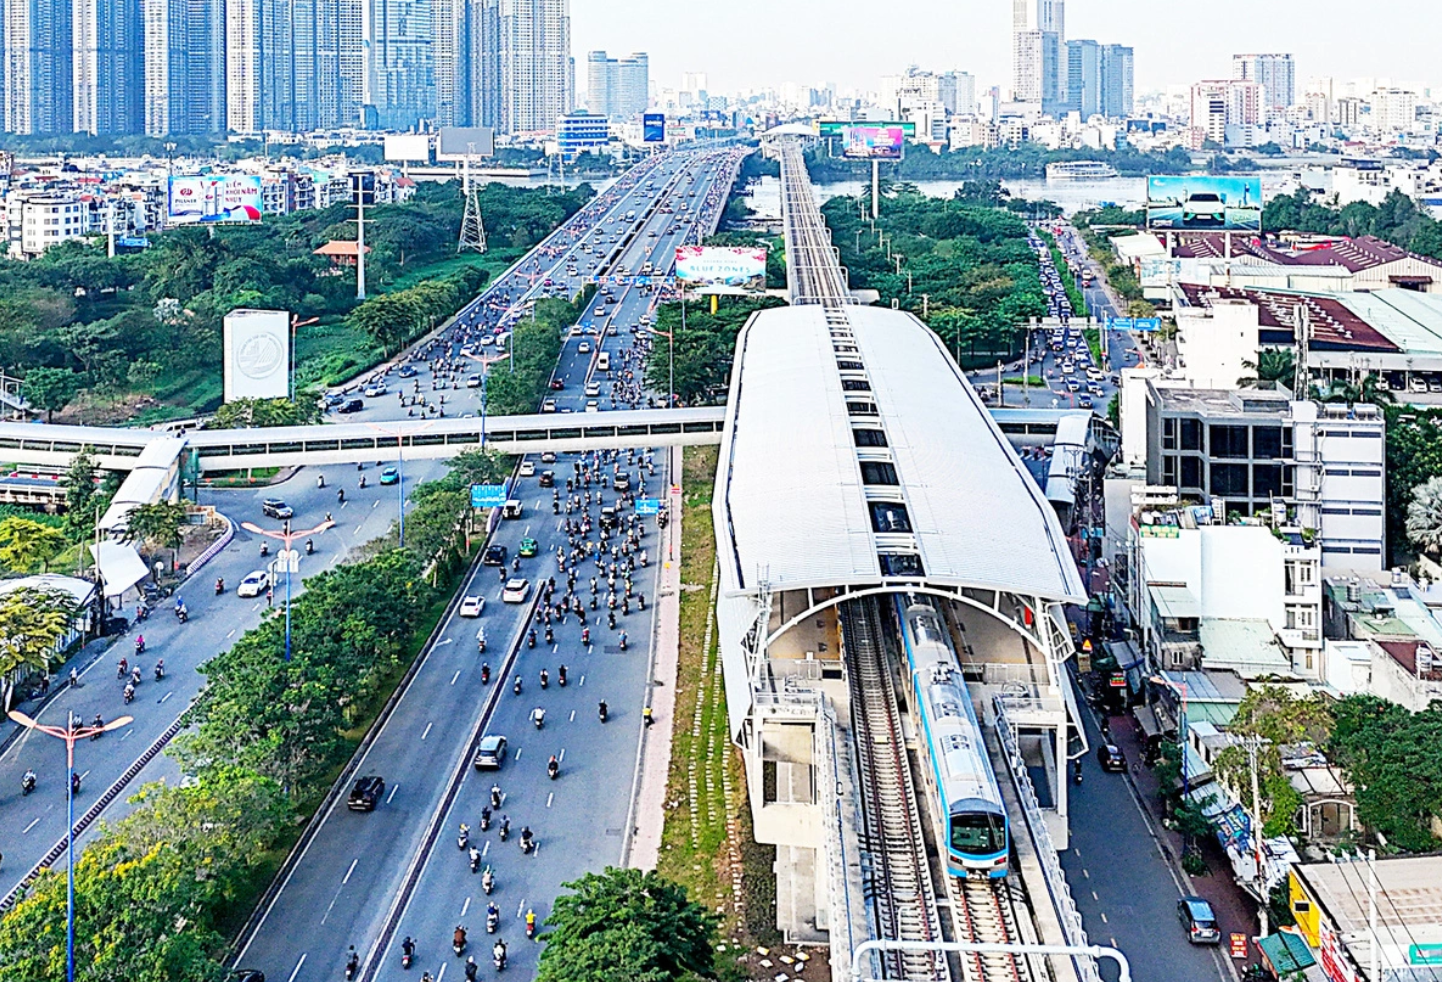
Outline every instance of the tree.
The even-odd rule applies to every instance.
[[[26,574],[38,566],[44,571],[48,568],[48,563],[68,545],[67,539],[62,529],[20,516],[10,516],[0,522],[0,563],[10,570]]]
[[[76,611],[74,600],[67,593],[23,586],[0,597],[0,676],[4,681],[4,696],[0,703],[8,707],[13,684],[25,668],[31,668],[46,671],[59,643],[69,633]]]
[[[1430,824],[1442,813],[1442,756],[1437,749],[1442,743],[1442,700],[1417,713],[1371,695],[1351,695],[1340,701],[1334,711],[1336,722],[1331,744],[1334,757],[1343,767],[1355,791],[1358,818],[1365,826],[1384,835],[1391,846],[1409,852],[1430,851],[1438,846]]]
[[[36,367],[29,370],[22,384],[22,393],[25,399],[47,413],[47,421],[52,421],[55,411],[62,409],[72,401],[81,387],[81,378],[73,371],[67,368]]]
[[[178,549],[181,539],[180,531],[188,522],[186,508],[182,503],[162,501],[155,503],[135,506],[126,517],[125,542],[138,542],[151,549],[171,548]]]
[[[1407,509],[1405,527],[1408,540],[1423,551],[1435,555],[1442,551],[1442,477],[1433,477],[1413,489]]]
[[[662,982],[714,976],[713,942],[717,921],[704,907],[688,898],[684,887],[662,878],[658,873],[608,867],[603,873],[589,873],[580,879],[563,885],[574,892],[558,897],[546,925],[551,926],[539,963],[537,982],[611,982],[622,979],[640,982]]]
[[[66,511],[67,523],[75,530],[88,530],[95,517],[91,512],[97,493],[96,481],[99,470],[93,449],[87,445],[74,455],[62,481],[66,495]]]
[[[290,426],[311,424],[319,421],[321,413],[314,399],[303,396],[295,400],[284,398],[245,398],[233,400],[219,407],[211,418],[211,425],[217,428],[240,428]]]
[[[1259,351],[1257,361],[1243,360],[1242,365],[1250,371],[1251,375],[1238,379],[1238,385],[1242,387],[1271,387],[1271,383],[1281,382],[1290,387],[1295,379],[1295,355],[1292,349],[1265,348]]]

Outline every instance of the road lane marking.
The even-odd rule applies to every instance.
[[[558,755],[558,764],[563,762],[565,754],[565,750],[566,749],[562,748]]]
[[[22,834],[26,834],[40,821],[40,817],[36,817],[29,825],[28,824],[22,832]]]
[[[1091,891],[1094,901],[1100,901],[1096,891],[1094,890]]]
[[[457,670],[454,675],[450,683],[453,686],[458,679],[461,670]]]
[[[399,786],[398,784],[393,784],[390,792],[386,799],[386,803],[389,804],[395,795],[397,791]]]
[[[447,966],[445,963],[443,963],[436,977],[436,982],[441,982],[444,976]]]
[[[526,905],[525,898],[523,898],[518,906],[516,916],[518,919],[523,916]]]
[[[380,502],[379,501],[375,501],[372,506],[374,510],[374,508],[378,507],[378,506]]]
[[[488,853],[489,849],[491,843],[488,839],[483,847],[481,851],[483,859]]]
[[[134,730],[131,729],[127,729],[124,735],[120,738],[122,741],[127,739],[134,734]]]
[[[306,959],[307,954],[303,953],[289,977],[288,982],[294,982],[300,971]]]
[[[573,709],[570,714],[569,721],[574,721],[575,717],[575,710]]]
[[[546,806],[548,809],[552,807],[554,797],[554,793],[552,792],[548,794]]]
[[[225,636],[227,640],[234,636],[237,630],[233,629]]]
[[[1085,867],[1082,871],[1084,878],[1088,878],[1089,880],[1089,872]]]
[[[454,638],[447,638],[436,642],[435,647],[439,647],[447,645],[454,643]]]
[[[523,752],[523,748],[518,748],[516,752],[515,759],[519,760]],[[503,793],[502,800],[503,802],[506,796]]]
[[[173,691],[166,693],[158,702],[162,704],[165,702],[173,695]]]
[[[433,723],[428,723],[422,735],[421,740],[424,741],[427,737],[433,726]]]
[[[467,897],[464,902],[459,915],[462,919],[465,917],[469,909],[471,902],[471,898]]]
[[[1100,914],[1101,919],[1104,923],[1108,923],[1108,919],[1106,914],[1103,910]]]
[[[585,680],[585,675],[583,674],[580,678],[578,685],[580,686],[584,686]]]
[[[358,857],[352,860],[352,862],[342,881],[342,885],[347,885],[349,880],[355,869],[358,862]]]

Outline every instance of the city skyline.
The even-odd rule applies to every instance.
[[[573,4],[574,50],[639,50],[651,53],[651,75],[660,87],[674,87],[683,72],[705,72],[716,92],[774,87],[789,82],[815,85],[832,81],[841,89],[876,90],[882,76],[902,72],[912,63],[936,71],[967,70],[983,85],[1010,85],[1012,0],[991,0],[959,6],[931,0],[901,0],[886,7],[888,16],[858,32],[854,19],[838,15],[837,5],[808,0],[778,5],[759,0],[737,0],[727,5],[728,23],[746,26],[743,44],[717,45],[714,13],[683,5],[662,20],[640,5],[583,2]],[[1186,25],[1181,46],[1167,39],[1166,31],[1177,32],[1176,21],[1142,0],[1071,0],[1066,9],[1067,37],[1109,39],[1135,48],[1137,92],[1186,85],[1197,79],[1229,77],[1234,53],[1283,50],[1296,56],[1298,91],[1311,76],[1374,77],[1403,85],[1442,86],[1442,74],[1420,46],[1396,46],[1393,25],[1436,19],[1435,9],[1421,0],[1382,0],[1375,17],[1355,18],[1355,7],[1340,0],[1288,0],[1263,6],[1235,0],[1214,0],[1212,17]],[[1334,25],[1346,17],[1349,46],[1336,46]]]

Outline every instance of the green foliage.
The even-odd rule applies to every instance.
[[[31,369],[22,383],[22,393],[25,399],[35,406],[46,411],[48,420],[53,420],[54,413],[69,404],[81,387],[82,378],[73,370],[66,368],[51,368],[42,366]]]
[[[1405,533],[1408,510],[1415,489],[1431,478],[1442,477],[1442,410],[1414,407],[1383,406],[1386,419],[1386,514],[1393,560],[1408,548]]]
[[[1263,227],[1270,230],[1288,230],[1318,234],[1351,236],[1372,235],[1424,255],[1442,259],[1442,223],[1433,218],[1412,199],[1399,190],[1392,190],[1379,206],[1361,201],[1351,203],[1339,209],[1319,204],[1307,188],[1298,188],[1293,194],[1273,198],[1266,204],[1263,214]]]
[[[574,892],[558,897],[547,923],[550,927],[539,963],[537,982],[673,982],[714,976],[713,942],[717,921],[703,906],[688,899],[685,888],[662,878],[658,873],[609,867],[603,873],[590,873],[564,886]]]
[[[1294,816],[1303,803],[1303,797],[1291,787],[1282,765],[1281,747],[1287,745],[1323,745],[1331,732],[1333,721],[1330,702],[1320,694],[1296,699],[1287,688],[1263,684],[1249,689],[1227,731],[1243,739],[1256,741],[1255,755],[1258,780],[1258,799],[1265,835],[1295,835]],[[1251,811],[1251,755],[1245,746],[1232,745],[1218,753],[1213,766],[1219,778],[1247,808]]]
[[[311,424],[319,421],[321,413],[314,399],[303,396],[295,400],[283,398],[266,399],[256,398],[244,398],[231,401],[218,408],[210,421],[210,426],[217,428],[242,428],[288,426]]]
[[[11,677],[26,666],[46,671],[57,644],[69,631],[77,608],[72,597],[59,591],[22,587],[0,597],[0,649],[0,677]]]
[[[646,375],[649,388],[665,393],[671,374],[673,341],[675,393],[682,403],[690,405],[713,400],[724,391],[733,359],[737,335],[751,315],[757,311],[785,305],[777,298],[752,299],[724,297],[718,299],[718,310],[714,316],[709,311],[709,300],[693,300],[686,303],[686,323],[683,329],[680,302],[663,305],[657,312],[657,331],[672,334],[672,339],[657,335],[647,360]]]
[[[1193,167],[1190,153],[1179,147],[1165,153],[1141,152],[1124,143],[1114,150],[1064,148],[1053,151],[1037,143],[1022,143],[1012,147],[983,148],[971,147],[939,153],[912,148],[901,162],[881,164],[882,173],[893,180],[953,180],[1043,179],[1047,163],[1068,161],[1100,161],[1108,163],[1125,176],[1184,173]],[[807,153],[807,165],[813,180],[821,183],[856,179],[869,170],[865,164],[830,155],[827,147],[822,145]]]
[[[138,542],[149,549],[178,548],[180,541],[180,531],[187,523],[186,505],[178,502],[161,501],[156,503],[137,505],[127,514],[125,540],[129,542]]]
[[[582,315],[583,302],[571,303],[557,298],[536,301],[533,317],[526,317],[516,323],[508,346],[510,356],[489,366],[485,399],[487,415],[497,416],[536,413],[548,392],[548,385],[560,352],[563,332]]]
[[[1390,847],[1409,852],[1426,852],[1438,847],[1429,823],[1442,814],[1442,752],[1442,702],[1434,702],[1426,709],[1415,714],[1401,706],[1370,695],[1352,695],[1337,703],[1331,746],[1335,759],[1343,766],[1355,790],[1358,819],[1368,828],[1384,835]]]
[[[12,516],[0,520],[0,565],[15,573],[30,573],[38,566],[43,572],[48,568],[48,563],[67,546],[67,538],[63,531],[55,526],[26,517]]]

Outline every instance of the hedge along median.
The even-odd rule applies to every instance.
[[[383,538],[370,558],[313,576],[292,605],[292,660],[284,661],[284,618],[271,616],[201,668],[209,683],[191,711],[189,730],[173,747],[186,778],[185,787],[149,784],[137,795],[138,807],[86,849],[76,865],[76,978],[141,982],[213,982],[224,977],[225,931],[251,908],[296,834],[299,820],[317,807],[376,712],[445,609],[444,600],[467,558],[454,518],[468,505],[459,472],[504,465],[503,461],[468,452],[450,476],[415,489],[436,521],[408,521],[405,549]],[[48,982],[65,978],[65,876],[54,870],[41,876],[21,901],[0,920],[0,982]],[[438,555],[439,586],[430,586],[422,571]]]

